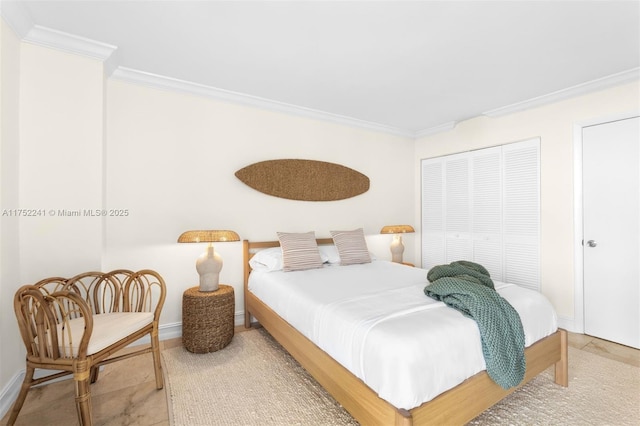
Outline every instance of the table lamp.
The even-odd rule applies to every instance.
[[[404,246],[402,242],[402,236],[399,234],[406,233],[411,233],[415,232],[413,227],[409,225],[389,225],[382,228],[380,232],[382,234],[394,234],[393,240],[390,247],[390,250],[392,254],[392,262],[401,263],[403,262],[403,258]]]
[[[218,254],[214,252],[213,242],[222,242],[239,241],[240,237],[234,231],[224,230],[196,230],[192,231],[187,231],[181,234],[178,239],[178,243],[209,243],[207,250],[196,260],[196,269],[199,275],[199,290],[202,292],[212,292],[218,290],[219,286],[219,275],[223,264],[222,259]]]

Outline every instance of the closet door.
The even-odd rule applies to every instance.
[[[504,258],[504,281],[540,291],[540,256],[539,252],[540,230],[540,190],[539,139],[526,141],[503,146],[503,160],[504,204],[503,213],[504,221],[503,234],[504,244],[503,248]]]
[[[449,263],[457,260],[473,258],[473,252],[471,226],[471,202],[470,179],[470,156],[467,152],[463,154],[449,156],[444,159],[445,172],[444,193],[445,219],[445,263]]]
[[[429,269],[436,265],[459,260],[470,260],[484,265],[494,279],[540,290],[539,255],[539,139],[435,158],[422,160],[422,268]]]
[[[445,263],[444,224],[444,163],[439,159],[422,160],[422,222],[421,226],[422,242],[422,268],[429,269],[434,266]]]
[[[471,167],[472,221],[473,261],[482,265],[487,269],[493,279],[503,281],[503,248],[502,229],[503,225],[502,216],[503,207],[502,202],[503,197],[502,178],[502,147],[495,147],[472,152]]]

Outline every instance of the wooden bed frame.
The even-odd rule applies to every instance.
[[[251,328],[251,315],[343,406],[361,425],[392,425],[401,426],[436,424],[465,424],[517,389],[504,390],[490,379],[486,371],[482,371],[430,401],[410,410],[399,409],[382,399],[363,382],[299,332],[251,293],[248,289],[248,278],[251,271],[249,260],[257,250],[279,246],[279,241],[250,242],[244,239],[243,243],[244,261],[244,289],[245,327]],[[560,329],[556,332],[525,349],[527,369],[524,380],[519,386],[523,385],[550,366],[555,366],[555,382],[562,386],[568,386],[568,370],[567,331]],[[316,239],[319,245],[333,244],[332,238]]]

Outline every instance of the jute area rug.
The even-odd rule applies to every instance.
[[[210,354],[192,354],[180,346],[163,351],[169,400],[170,421],[173,426],[238,425],[272,425],[276,426],[295,425],[357,425],[354,419],[324,391],[320,385],[262,329],[237,333],[228,347]],[[640,368],[634,367],[569,347],[570,371],[570,387],[563,388],[553,383],[551,369],[545,372],[470,423],[476,425],[640,425]]]

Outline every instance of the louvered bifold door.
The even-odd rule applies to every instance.
[[[422,160],[422,268],[429,269],[433,266],[459,260],[472,260],[485,266],[494,280],[516,284],[540,291],[540,257],[539,250],[540,228],[540,181],[539,138],[526,141],[436,158]]]
[[[503,248],[505,261],[504,274],[504,281],[540,291],[540,255],[539,251],[540,229],[540,191],[539,138],[526,141],[503,146],[504,216],[504,228],[503,232],[504,244]]]
[[[438,159],[422,160],[422,227],[421,231],[422,237],[422,268],[429,269],[432,267],[445,262],[444,235],[444,163]]]
[[[494,147],[473,152],[471,171],[472,219],[473,261],[482,265],[487,269],[494,280],[504,281],[503,267],[502,210],[502,165],[501,157],[502,151],[501,147]]]
[[[459,260],[472,260],[471,206],[470,175],[470,157],[467,152],[459,155],[448,156],[445,160],[445,203],[445,262],[449,263]]]

